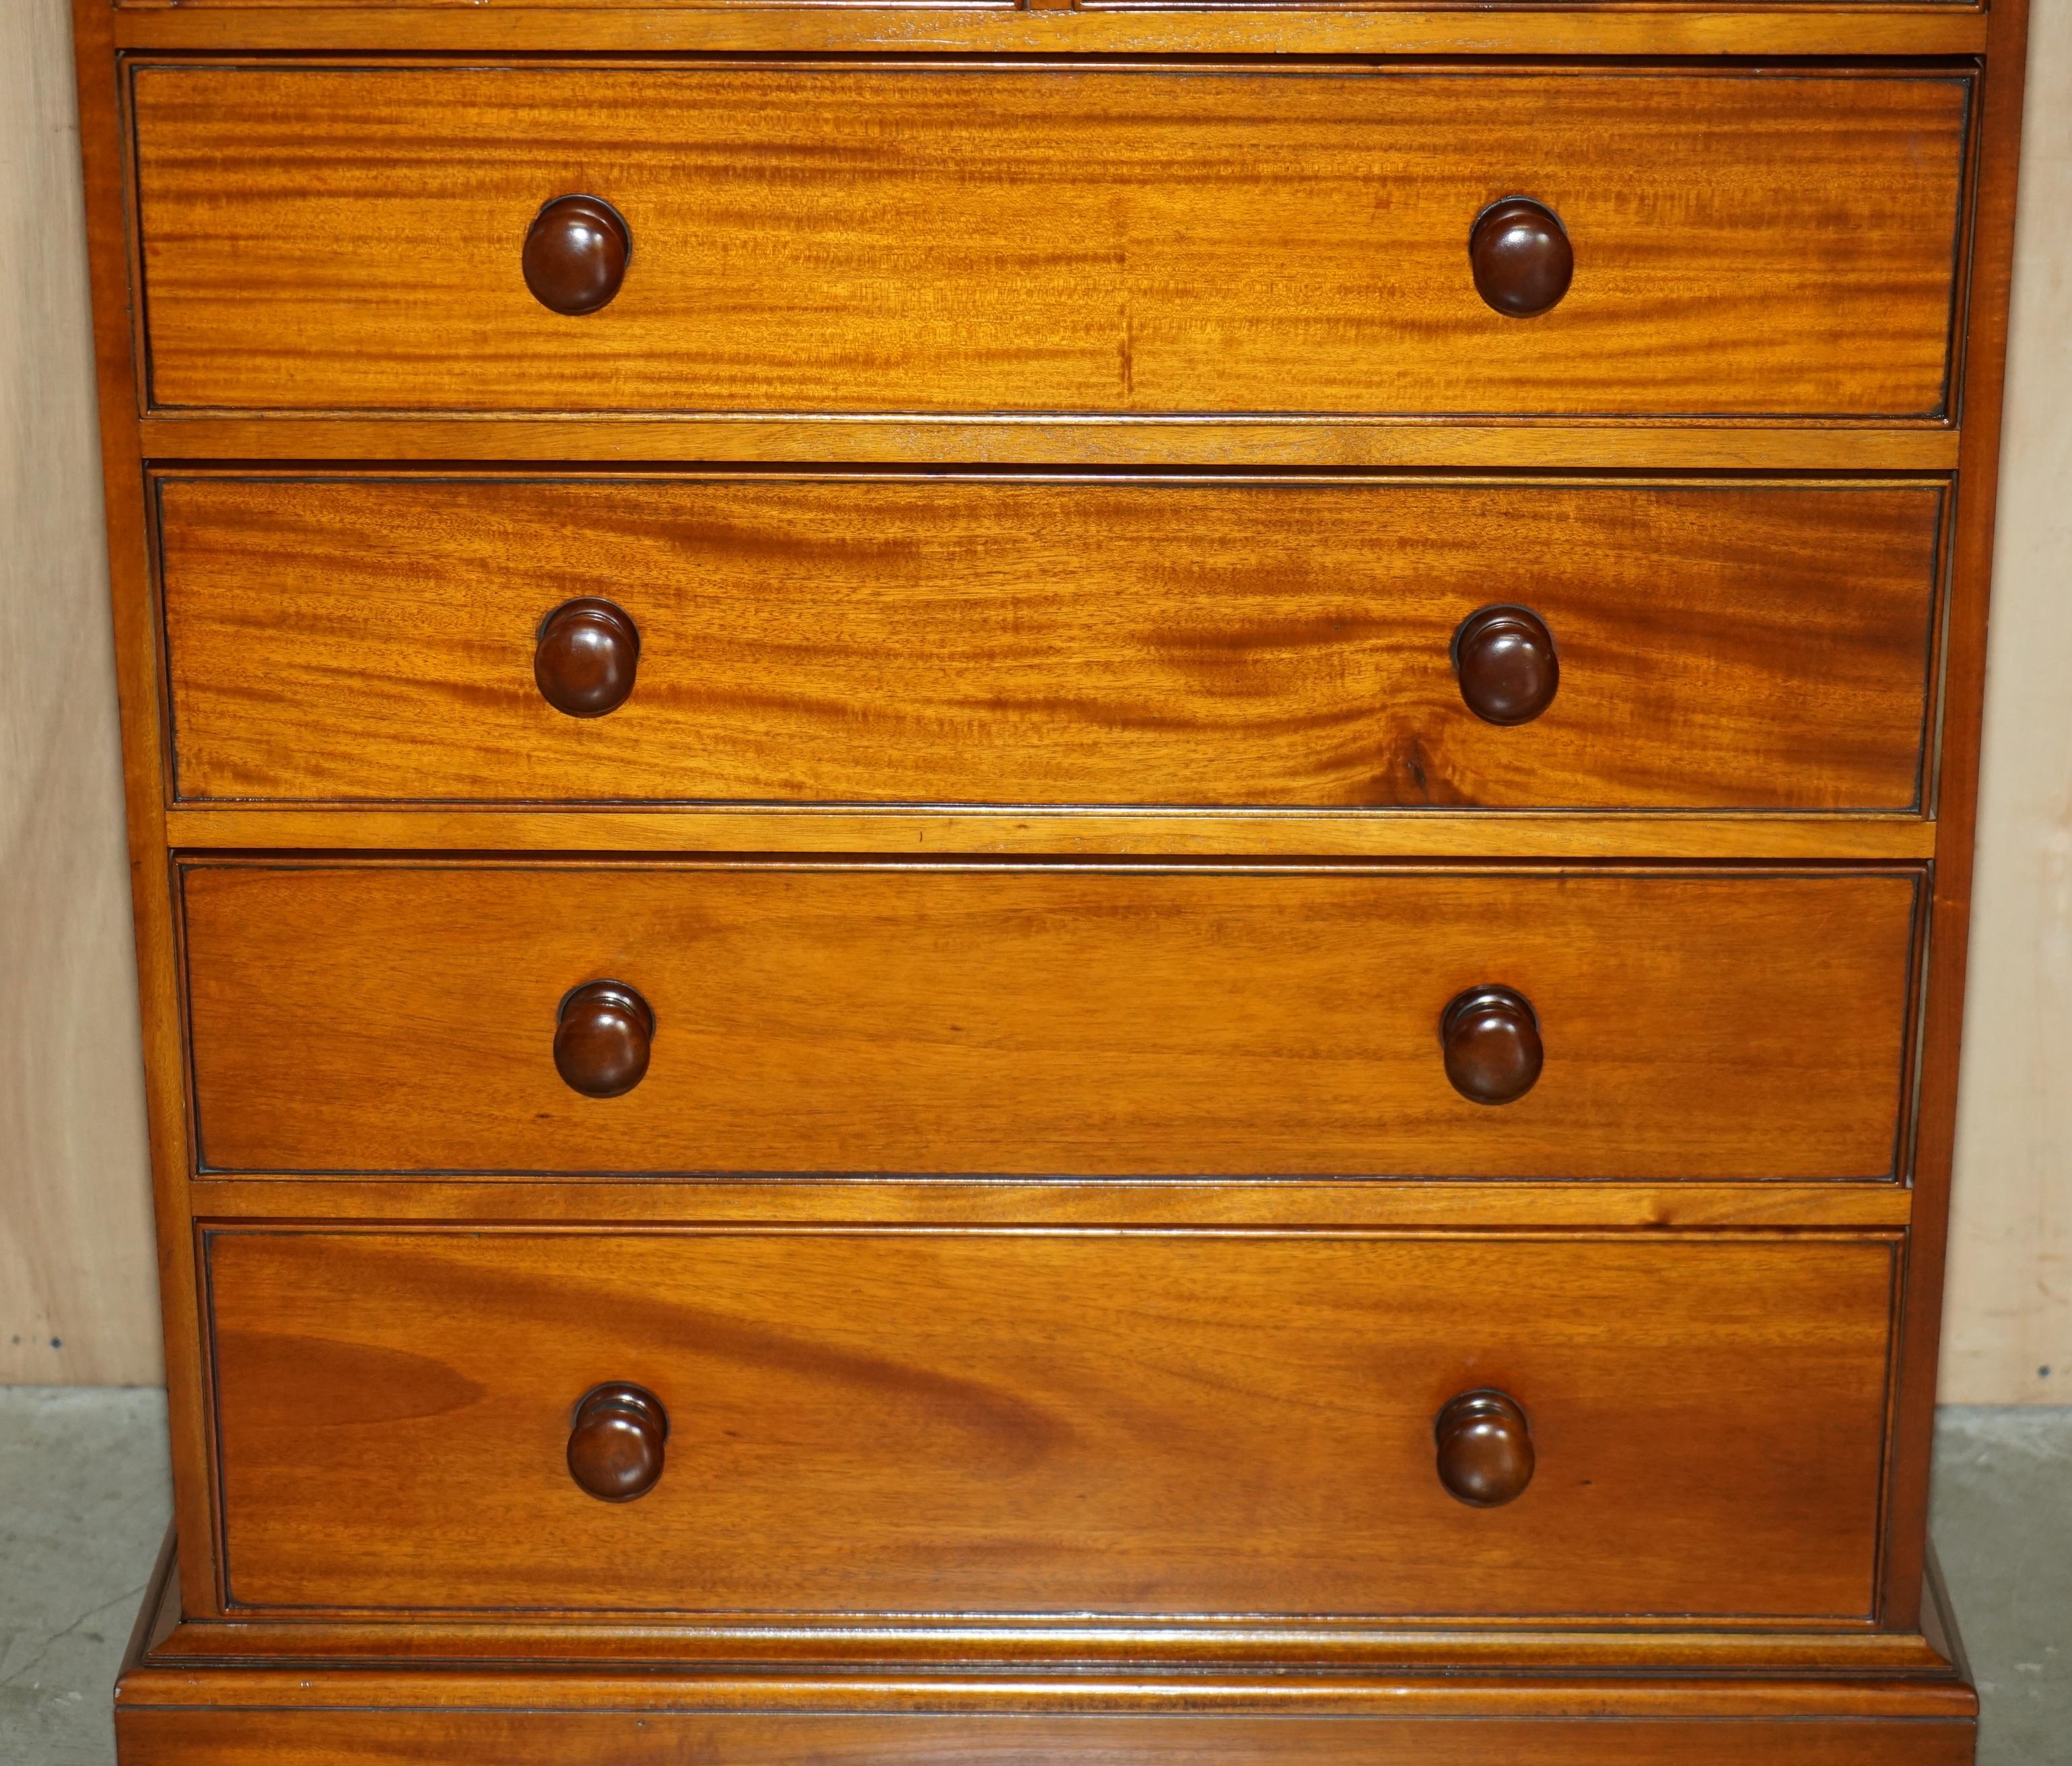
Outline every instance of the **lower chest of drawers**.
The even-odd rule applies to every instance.
[[[1926,1456],[1963,928],[2007,172],[2008,8],[1416,10],[962,7],[79,2],[105,361],[117,591],[183,1538],[121,1692],[125,1766],[681,1766],[1235,1763],[1962,1766],[1971,1700],[1924,1572]]]

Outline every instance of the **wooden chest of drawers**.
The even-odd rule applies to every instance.
[[[2021,3],[1589,5],[754,4],[721,0],[76,0],[179,1514],[117,1694],[125,1766],[910,1766],[1959,1765],[1976,1712],[1925,1530],[2024,32]]]

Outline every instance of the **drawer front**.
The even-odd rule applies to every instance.
[[[183,877],[194,1085],[203,1164],[222,1170],[724,1172],[1874,1179],[1894,1171],[1918,878],[1906,873],[1757,875],[737,864],[550,866],[380,864],[195,865]],[[1525,1074],[1532,1037],[1543,1052],[1536,1082],[1507,1103],[1473,1102],[1449,1077],[1502,1095]],[[1454,1022],[1454,1066],[1441,1038],[1451,1003],[1485,988],[1508,991]],[[621,1095],[579,1094],[557,1066],[561,1029],[575,1078]]]
[[[1924,417],[1944,411],[1970,84],[1943,72],[1340,68],[882,68],[142,66],[132,88],[153,404],[165,408],[645,411],[1793,414]],[[544,203],[575,193],[604,199],[631,242],[615,297],[579,317],[553,311],[528,290],[524,249]],[[1498,313],[1477,293],[1469,236],[1486,207],[1518,195],[1544,203],[1568,239],[1574,279],[1558,305],[1532,318]]]
[[[1938,486],[1617,485],[658,479],[560,481],[199,478],[163,482],[159,497],[178,786],[183,799],[930,801],[1904,811],[1918,803],[1942,495]],[[1456,635],[1478,610],[1511,602],[1541,622],[1551,666],[1523,700],[1490,692],[1494,647],[1457,662]],[[612,697],[579,698],[557,610],[602,597],[621,610]]]
[[[219,1229],[207,1252],[228,1581],[234,1601],[254,1607],[662,1609],[757,1616],[837,1612],[1651,1616],[1733,1615],[1860,1620],[1872,1601],[1894,1247],[1884,1241],[1442,1239],[1268,1235]],[[1533,1458],[1522,1493],[1499,1507],[1470,1507],[1441,1485],[1434,1421],[1451,1399],[1492,1388],[1514,1403]],[[660,1478],[633,1500],[601,1501],[575,1484],[568,1449],[586,1394],[628,1383],[660,1407]]]

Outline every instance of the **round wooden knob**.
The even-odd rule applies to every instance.
[[[1552,702],[1558,686],[1559,667],[1551,634],[1543,619],[1527,608],[1507,605],[1487,606],[1470,615],[1456,630],[1451,651],[1463,699],[1470,709],[1485,721],[1499,725],[1518,725],[1540,717]]]
[[[559,1074],[571,1088],[586,1095],[602,1099],[622,1095],[639,1083],[648,1069],[655,1025],[653,1012],[637,991],[617,981],[599,980],[575,988],[562,1002],[553,1042],[554,1061]]]
[[[608,1384],[597,1387],[584,1397],[577,1408],[568,1444],[567,1464],[574,1482],[590,1495],[606,1501],[628,1501],[647,1493],[661,1477],[668,1423],[663,1406],[650,1391],[631,1384]]]
[[[1535,1455],[1527,1420],[1521,1407],[1510,1396],[1491,1389],[1466,1393],[1450,1400],[1439,1413],[1435,1427],[1438,1475],[1445,1489],[1462,1503],[1484,1508],[1503,1505],[1518,1498],[1529,1485],[1535,1470]]]
[[[541,209],[528,232],[522,259],[525,282],[535,298],[550,310],[567,315],[587,314],[604,307],[619,293],[631,254],[631,234],[622,216],[601,198],[570,194],[549,202]]]
[[[569,716],[587,718],[604,716],[624,703],[633,689],[640,644],[639,630],[624,610],[606,600],[585,598],[566,602],[548,615],[537,634],[534,672],[538,690],[550,705]]]
[[[1507,987],[1485,985],[1465,991],[1449,1003],[1442,1016],[1440,1033],[1447,1077],[1457,1090],[1473,1102],[1493,1105],[1507,1103],[1523,1096],[1536,1082],[1544,1065],[1544,1049],[1536,1013],[1525,997]]]
[[[1526,197],[1509,197],[1491,205],[1478,217],[1471,231],[1470,251],[1475,286],[1487,306],[1507,316],[1529,317],[1546,312],[1559,302],[1568,290],[1573,270],[1573,250],[1560,221],[1547,206]]]

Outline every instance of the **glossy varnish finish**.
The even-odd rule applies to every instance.
[[[1052,1766],[1062,1759],[1120,1766],[1483,1766],[1495,1760],[1511,1766],[1970,1766],[1974,1725],[1955,1715],[1832,1722],[1599,1716],[1601,1704],[1579,1715],[1519,1719],[1215,1715],[1166,1717],[712,1715],[671,1709],[642,1716],[541,1710],[419,1713],[405,1727],[391,1715],[347,1711],[236,1710],[205,1714],[148,1709],[121,1714],[117,1727],[134,1756],[159,1766],[450,1766],[452,1762],[494,1760],[504,1766],[546,1766],[608,1759],[617,1766],[676,1766],[684,1759],[724,1760],[730,1766],[796,1766],[803,1748],[816,1766]],[[1819,1688],[1801,1683],[1801,1700]]]
[[[1720,875],[877,866],[553,867],[198,865],[183,884],[201,1162],[227,1171],[724,1171],[1839,1179],[1887,1176],[1896,1160],[1918,878],[1904,873]],[[554,1070],[556,1015],[569,988],[608,978],[636,989],[656,1014],[652,1062],[635,1089],[608,1100],[579,1096]],[[1449,1082],[1441,1014],[1467,988],[1512,988],[1536,1013],[1545,1069],[1515,1103],[1477,1103]]]
[[[178,786],[181,799],[801,799],[1906,811],[1919,801],[1943,491],[1934,484],[1022,481],[965,478],[171,478],[158,489]],[[618,639],[613,680],[627,696],[605,715],[570,717],[544,696],[542,621],[594,597],[610,601],[638,637]],[[1456,665],[1456,635],[1471,614],[1507,602],[1545,622],[1560,683],[1536,715],[1500,725],[1464,697],[1517,717],[1479,644]]]
[[[139,66],[133,93],[152,406],[290,410],[1350,412],[1933,417],[1944,412],[1970,83],[1955,72],[1606,69],[772,68],[164,66]],[[611,203],[638,242],[622,289],[605,310],[572,319],[543,308],[521,275],[521,244],[542,203],[574,191]],[[1476,218],[1494,200],[1524,194],[1557,213],[1575,253],[1575,281],[1556,308],[1530,319],[1494,311],[1477,292],[1466,247]]]
[[[1871,1609],[1894,1246],[1879,1240],[1408,1239],[1237,1234],[418,1233],[220,1230],[208,1242],[231,1596],[245,1607],[677,1610],[763,1616],[818,1612],[1767,1616],[1859,1620]],[[567,1444],[575,1404],[604,1378],[643,1386],[668,1410],[667,1465],[637,1501],[601,1504],[569,1476]],[[1441,1484],[1434,1421],[1453,1398],[1495,1384],[1529,1410],[1538,1470],[1515,1501],[1477,1509]]]
[[[125,1766],[964,1761],[1174,1766],[1180,1760],[1961,1766],[1976,1705],[1923,1574],[1925,1475],[1963,953],[2023,6],[1458,9],[261,4],[76,5],[181,1530],[177,1594],[152,1598],[120,1694]]]

